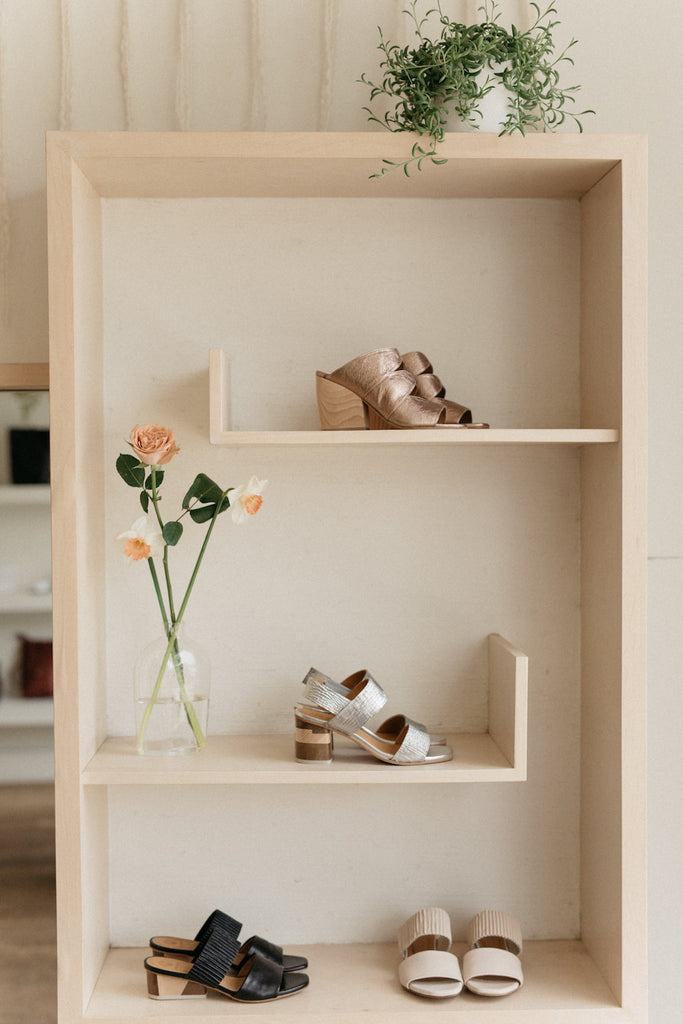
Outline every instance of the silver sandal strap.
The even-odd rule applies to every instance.
[[[371,676],[367,675],[358,694],[351,700],[345,700],[345,707],[339,710],[328,724],[333,728],[348,734],[353,734],[365,725],[387,702],[386,695],[380,686]]]
[[[308,671],[302,682],[302,683],[306,688],[311,680],[324,684],[341,693],[341,686],[329,677],[312,666]]]
[[[407,719],[407,731],[402,743],[391,760],[396,763],[418,763],[424,761],[431,745],[430,735],[423,729],[418,727]]]
[[[304,702],[330,712],[333,716],[329,723],[331,727],[347,734],[355,733],[386,703],[387,698],[381,687],[366,673],[359,673],[362,683],[362,689],[351,701],[342,691],[342,686],[331,687],[327,681],[328,677],[310,670],[305,679]]]

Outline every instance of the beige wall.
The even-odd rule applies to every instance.
[[[109,129],[364,129],[367,125],[361,108],[368,96],[356,80],[361,71],[376,69],[376,24],[381,23],[396,36],[402,0],[127,0],[0,0],[3,23],[0,51],[3,158],[0,191],[0,283],[3,289],[0,361],[41,361],[47,358],[47,326],[43,133],[46,128]],[[683,853],[683,829],[678,812],[683,698],[680,687],[683,640],[679,610],[683,596],[683,526],[678,439],[682,436],[680,321],[681,132],[681,70],[674,46],[683,29],[683,9],[676,4],[655,10],[641,0],[559,0],[565,36],[576,35],[580,41],[569,76],[584,84],[579,103],[595,107],[598,115],[586,120],[587,131],[648,133],[650,138],[650,560],[650,725],[651,1003],[653,1024],[668,1024],[676,981],[683,914],[683,883],[678,869]],[[504,0],[503,9],[524,25],[525,4]],[[472,12],[476,4],[446,0],[445,8],[456,16]]]

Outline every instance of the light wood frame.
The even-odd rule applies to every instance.
[[[141,1005],[125,986],[142,951],[109,950],[107,871],[107,785],[122,781],[106,760],[92,761],[105,739],[103,693],[84,681],[103,678],[103,624],[97,608],[104,570],[98,534],[84,512],[98,459],[98,431],[80,429],[83,409],[95,424],[102,406],[101,200],[108,197],[286,196],[390,196],[575,198],[581,209],[581,421],[570,437],[554,432],[501,431],[497,443],[569,443],[581,446],[582,711],[581,942],[532,943],[525,949],[528,983],[513,1002],[483,1008],[464,1001],[435,1008],[373,983],[373,967],[393,962],[391,948],[344,947],[345,963],[355,979],[352,994],[337,967],[341,951],[318,949],[317,985],[283,1010],[260,1007],[259,1019],[284,1024],[308,1018],[341,1024],[398,1018],[406,1024],[432,1019],[539,1024],[643,1022],[647,1019],[646,956],[645,708],[646,534],[646,146],[643,137],[551,135],[500,139],[493,136],[448,136],[441,150],[448,163],[408,180],[397,174],[378,184],[367,180],[383,158],[401,159],[407,139],[383,134],[49,133],[48,180],[54,552],[54,615],[60,1024],[80,1024],[105,1017],[120,1024],[167,1018],[165,1003]],[[211,1001],[181,1015],[186,1024],[227,1012]],[[226,438],[214,415],[214,440],[223,443],[277,443],[276,437]],[[407,440],[378,433],[362,443],[403,443]],[[131,782],[163,783],[162,771],[155,777],[134,776]],[[451,443],[487,444],[473,435]],[[231,1018],[240,1023],[248,1018],[231,1005]],[[195,781],[190,772],[178,781]]]

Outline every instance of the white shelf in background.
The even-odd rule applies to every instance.
[[[50,486],[46,484],[19,484],[17,485],[0,485],[0,505],[12,506],[43,505],[50,505]]]
[[[53,727],[53,699],[48,697],[32,698],[8,697],[0,699],[0,727],[10,728],[31,727]]]
[[[52,609],[52,594],[36,594],[26,591],[19,591],[6,594],[0,594],[0,614],[41,614],[50,613]]]

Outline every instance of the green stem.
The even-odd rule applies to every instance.
[[[206,740],[199,724],[193,704],[187,698],[177,639],[177,634],[191,593],[223,500],[227,492],[223,492],[218,502],[208,528],[177,616],[172,615],[172,622],[169,624],[158,581],[157,574],[151,559],[148,560],[168,640],[167,645],[152,693],[145,708],[137,737],[137,748],[140,753],[143,749],[144,739],[153,707],[157,700],[163,677],[170,657],[172,656],[186,713],[200,750],[205,746]]]
[[[205,739],[195,712],[193,704],[187,700],[183,667],[176,638],[171,652],[174,668],[187,717],[200,749],[205,745]],[[170,620],[173,625],[176,621],[173,593],[168,563],[168,545],[165,543],[163,559],[164,571],[169,604]],[[152,498],[158,523],[162,531],[164,525],[158,509],[159,500],[156,481],[156,466],[151,466]],[[158,600],[161,609],[166,635],[170,638],[170,627],[161,595],[156,570],[152,566],[152,573]]]
[[[184,596],[178,613],[177,620],[179,622],[183,616],[202,561],[219,512],[222,508],[223,500],[227,496],[227,491],[222,493],[220,498],[216,503],[215,509],[207,531]]]
[[[171,622],[175,622],[176,618],[175,614],[173,593],[168,562],[168,545],[164,543],[163,563],[165,579],[169,605],[169,610]],[[150,472],[152,484],[152,500],[154,507],[156,516],[160,529],[163,533],[164,524],[159,511],[158,505],[159,499],[156,481],[156,468],[153,464],[150,468]]]
[[[196,739],[198,748],[201,749],[205,746],[206,740],[200,725],[192,702],[187,695],[179,652],[177,635],[180,624],[178,620],[169,631],[167,644],[151,696],[147,702],[139,728],[136,741],[138,752],[143,753],[144,739],[153,708],[157,701],[162,681],[170,658],[172,657],[186,714]]]
[[[196,738],[199,749],[203,748],[206,742],[192,702],[188,701],[187,696],[182,661],[179,654],[177,635],[173,643],[171,653],[180,691],[188,721]],[[167,616],[155,567],[151,557],[148,561],[161,613],[166,635],[169,640],[171,636],[171,626]],[[149,715],[147,714],[143,730],[141,725],[141,735],[138,739],[138,749],[143,741]],[[150,702],[155,703],[154,695]],[[155,690],[158,697],[158,685]]]
[[[160,609],[166,635],[169,636],[169,623],[157,575],[155,566],[151,556],[148,560],[148,564],[152,578],[155,591]]]

